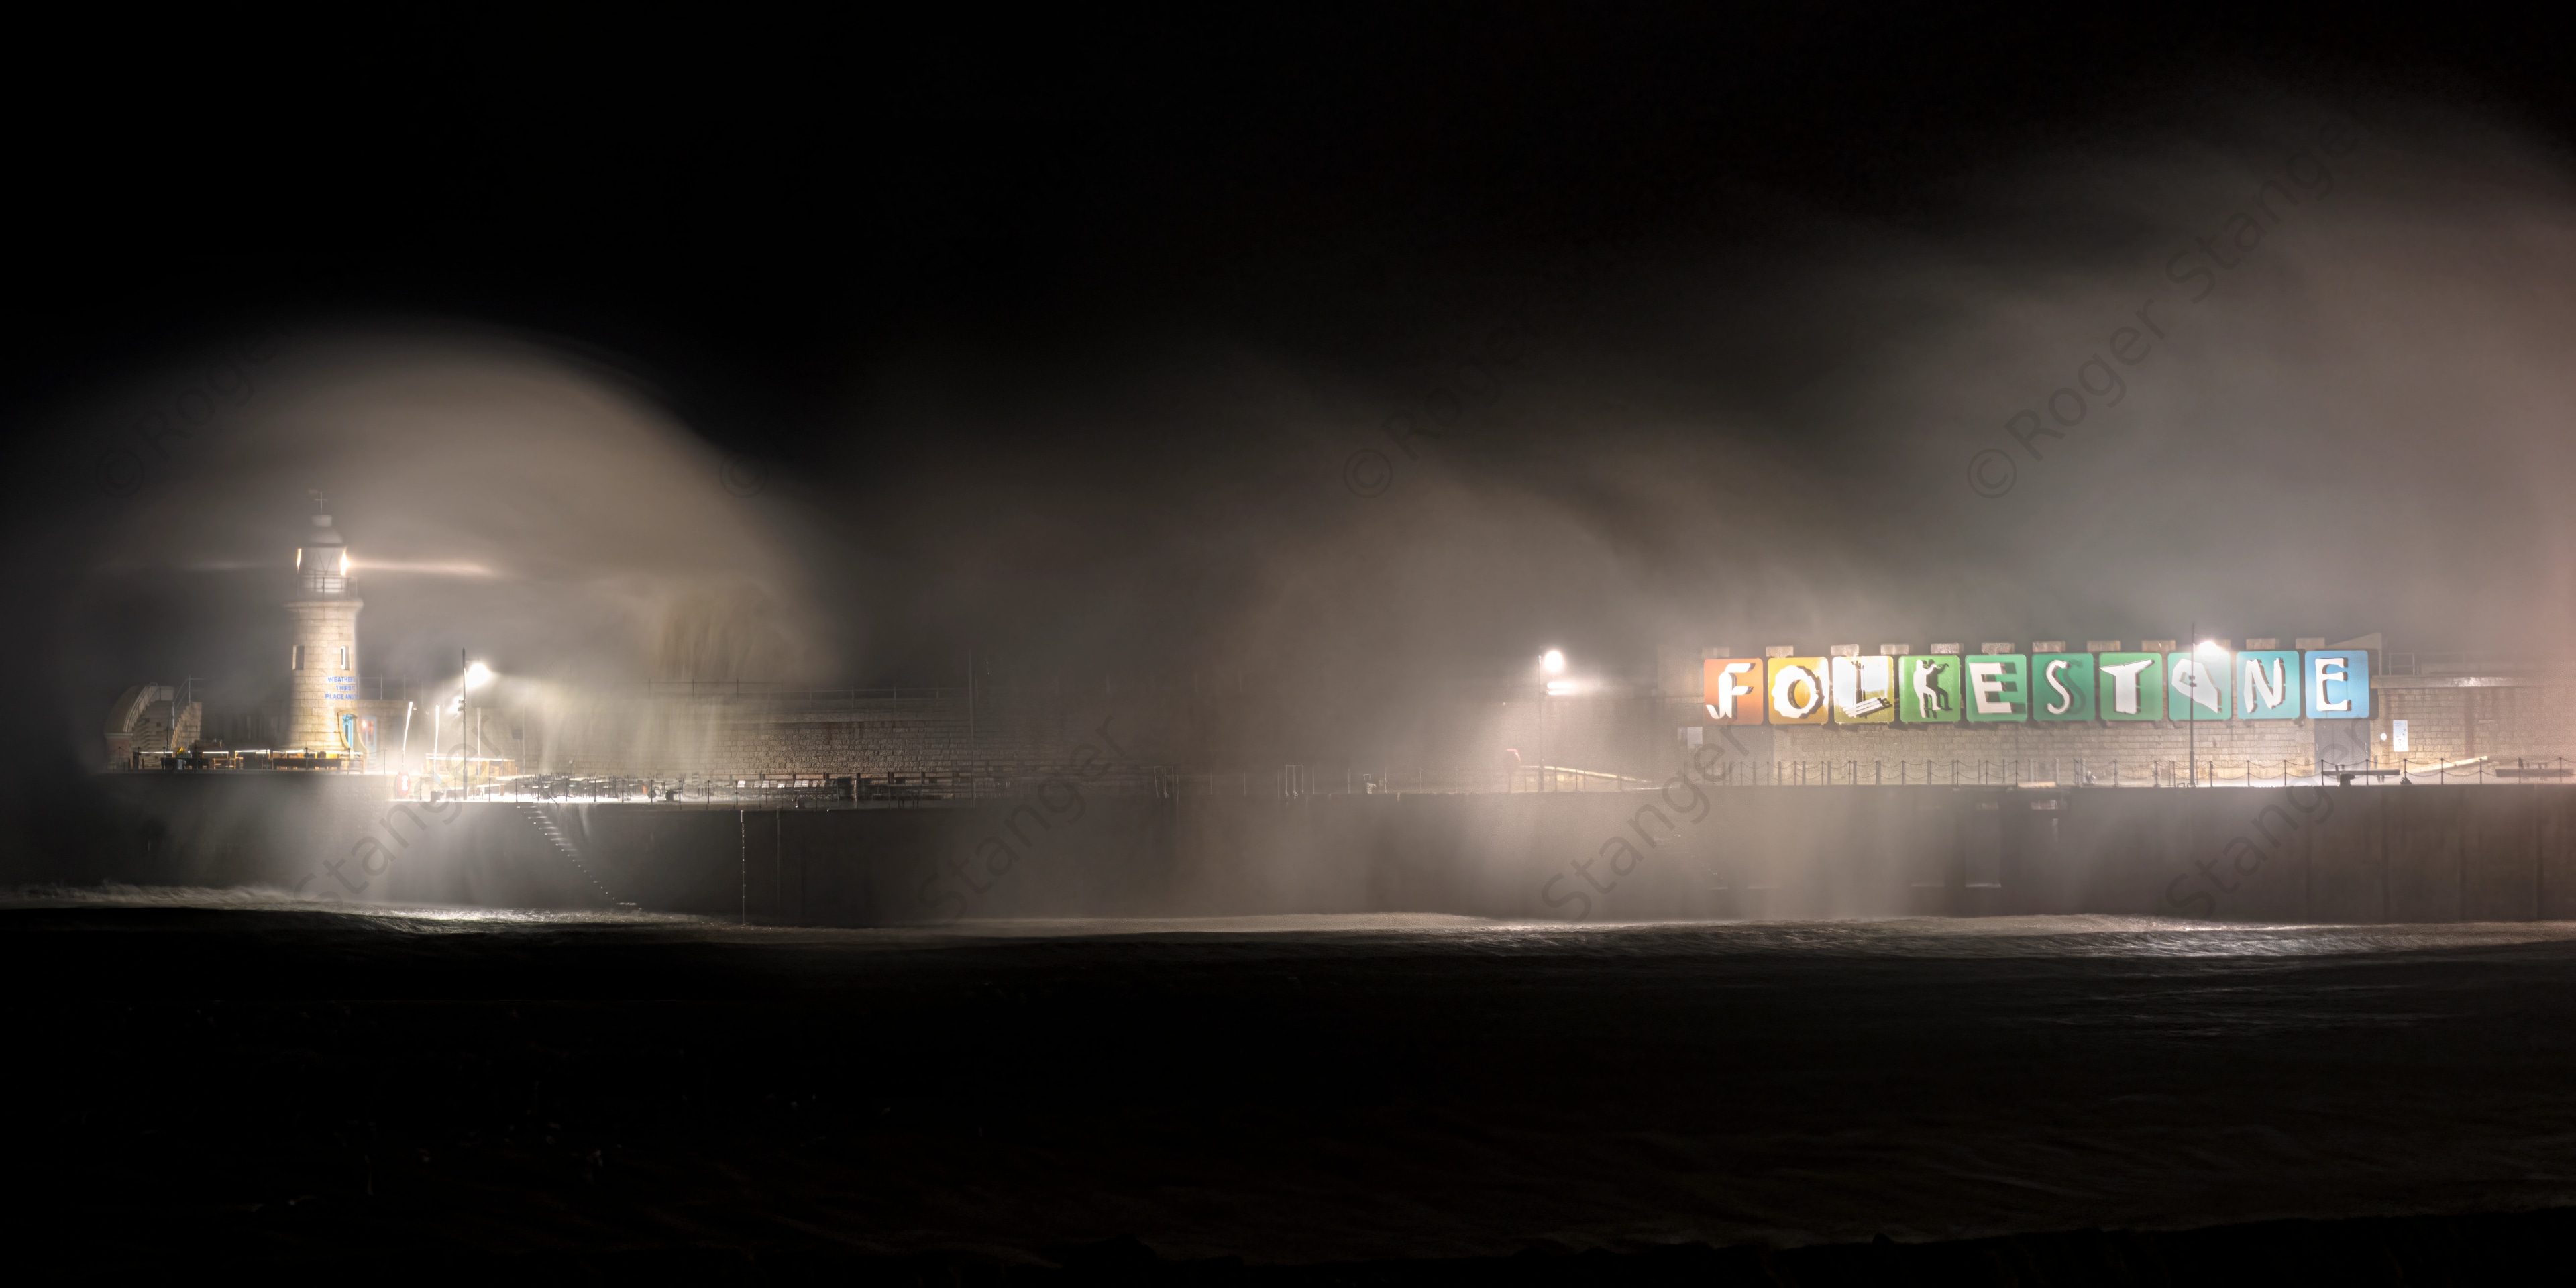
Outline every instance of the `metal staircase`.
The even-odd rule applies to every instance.
[[[617,909],[631,909],[637,907],[633,902],[620,900],[582,858],[580,851],[563,833],[553,819],[539,805],[523,803],[517,807],[523,814],[550,843],[597,892],[609,907]]]

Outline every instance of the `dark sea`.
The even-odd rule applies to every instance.
[[[1055,1268],[1102,1248],[1167,1265],[1384,1265],[1711,1249],[1943,1243],[2065,1231],[2174,1231],[2278,1221],[2523,1212],[2576,1205],[2576,924],[2261,926],[2089,917],[1581,926],[1397,915],[965,924],[937,932],[754,928],[697,919],[430,908],[320,909],[251,891],[25,891],[4,906],[14,1238],[63,1272],[125,1277],[246,1263],[332,1275],[458,1265],[782,1268],[832,1263]]]

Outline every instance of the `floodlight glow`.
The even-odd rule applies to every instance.
[[[1542,659],[1543,670],[1550,674],[1555,674],[1563,671],[1565,664],[1564,656],[1560,650],[1549,650]]]
[[[1580,690],[1580,682],[1571,680],[1552,680],[1547,682],[1546,691],[1551,695],[1570,695]]]
[[[2202,640],[2197,647],[2198,651],[2204,654],[2214,656],[2222,655],[2223,651],[2214,640]]]
[[[465,674],[465,681],[469,688],[479,687],[490,680],[492,673],[483,662],[475,662],[469,666]]]

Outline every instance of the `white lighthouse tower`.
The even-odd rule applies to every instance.
[[[313,493],[316,510],[296,555],[297,595],[286,605],[294,620],[287,749],[301,748],[309,755],[351,755],[341,716],[357,698],[357,645],[355,622],[364,602],[349,593],[348,550],[328,511],[327,499],[318,491]]]

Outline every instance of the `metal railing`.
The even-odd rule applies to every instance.
[[[965,701],[971,696],[976,700],[1017,701],[1236,692],[1234,683],[1219,688],[1185,676],[1104,678],[1033,683],[977,683],[970,687],[955,685],[913,685],[818,687],[781,682],[746,680],[669,680],[637,681],[615,687],[609,691],[623,696],[665,698],[733,698],[787,701]]]
[[[650,802],[699,808],[853,808],[920,806],[1025,799],[1048,783],[1074,781],[1086,793],[1151,796],[1164,799],[1212,797],[1272,798],[1295,804],[1339,796],[1475,793],[1510,790],[1501,774],[1441,775],[1417,768],[1399,772],[1351,770],[1330,778],[1299,764],[1247,770],[1185,770],[1152,763],[1109,769],[1079,778],[1068,769],[988,768],[898,775],[756,772],[722,775],[666,773],[634,775],[544,774],[498,775],[463,787],[431,775],[410,775],[406,781],[419,795],[443,789],[449,798],[480,801]],[[1649,785],[1645,779],[1627,778],[1629,787]],[[1617,790],[1598,785],[1583,790]]]
[[[2393,677],[2480,676],[2520,676],[2558,674],[2571,670],[2571,659],[2542,655],[2473,651],[2383,651],[2380,655],[2379,674]]]
[[[1604,771],[1583,769],[1554,765],[1528,765],[1515,767],[1506,783],[1506,790],[1512,792],[1612,791],[1645,789],[1657,786],[1653,780]]]
[[[2436,784],[2477,784],[2576,779],[2576,762],[2563,757],[2521,757],[2508,764],[2495,757],[2446,758],[2427,755],[2395,755],[2348,765],[2309,759],[2201,759],[2097,760],[2081,758],[1856,760],[1722,760],[1708,767],[1707,780],[1718,786],[1887,786],[2094,787],[2285,786],[2331,782],[2401,782]]]
[[[622,687],[619,692],[632,696],[659,698],[752,698],[786,702],[847,701],[964,700],[968,691],[962,687],[908,686],[823,689],[757,681],[645,681]],[[975,691],[980,698],[992,691],[979,688]]]
[[[2350,765],[2306,759],[2097,760],[2082,758],[1856,760],[1724,760],[1705,766],[1705,781],[1716,787],[1905,786],[2055,788],[2157,788],[2348,783],[2496,784],[2576,780],[2576,761],[2566,757],[2455,757],[2386,755]],[[439,790],[459,799],[503,801],[652,801],[705,807],[903,805],[1023,798],[1067,773],[1002,768],[906,775],[787,773],[595,775],[509,773],[505,759],[493,758],[494,776],[453,787],[437,772],[401,776],[421,796]],[[1124,767],[1079,781],[1085,791],[1162,797],[1265,796],[1298,803],[1332,796],[1652,791],[1664,784],[1651,778],[1555,766],[1529,766],[1496,774],[1348,770],[1335,781],[1298,764],[1264,770],[1196,771],[1151,765]],[[169,754],[137,750],[127,769],[166,772],[291,769],[349,772],[363,768],[357,758],[314,758],[249,751]]]

